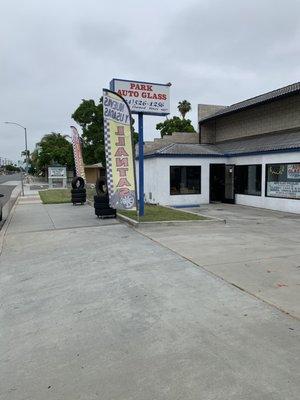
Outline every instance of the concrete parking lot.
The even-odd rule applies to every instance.
[[[92,208],[66,205],[47,206],[29,204],[18,206],[7,233],[0,261],[0,400],[41,400],[53,399],[76,400],[200,400],[295,400],[299,398],[300,385],[299,366],[299,321],[217,277],[149,238],[120,223],[109,223],[95,219]],[[207,227],[202,227],[212,238],[217,237],[216,229],[230,229],[230,224]],[[181,249],[187,232],[180,234],[169,226],[169,236],[176,235]],[[190,224],[191,236],[198,234],[195,225]],[[160,227],[157,235],[166,238],[168,234]],[[207,243],[198,239],[198,248]]]
[[[139,231],[161,244],[171,249],[209,271],[288,313],[300,319],[300,215],[243,206],[226,204],[211,204],[190,209],[192,211],[226,220],[226,224],[222,223],[190,224],[143,226]]]

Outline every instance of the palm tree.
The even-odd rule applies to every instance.
[[[182,116],[183,119],[185,119],[185,115],[192,109],[191,106],[190,102],[186,101],[188,100],[182,100],[184,101],[180,101],[177,108]]]

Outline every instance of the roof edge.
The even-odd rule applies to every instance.
[[[217,112],[202,119],[198,121],[200,125],[205,122],[219,118],[223,117],[223,116],[232,114],[264,104],[272,102],[285,97],[289,97],[300,93],[300,86],[296,89],[286,92],[277,94],[273,97],[269,98],[250,104],[242,106],[233,110],[230,110],[231,107],[236,106],[245,102],[260,98],[261,97],[275,93],[278,91],[286,89],[294,85],[300,85],[300,82],[295,82],[295,83],[261,94],[241,101],[230,105],[224,108],[224,110],[220,112]]]
[[[179,154],[167,154],[155,153],[149,154],[144,156],[145,160],[147,158],[184,158],[182,157],[191,158],[209,158],[207,157],[216,158],[227,158],[241,156],[258,155],[274,153],[288,153],[298,151],[300,152],[300,146],[296,147],[295,147],[283,149],[279,149],[255,151],[243,152],[230,153],[216,154],[188,154],[190,153],[184,154],[185,153]],[[136,160],[138,160],[138,157],[135,157]]]

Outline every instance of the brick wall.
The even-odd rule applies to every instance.
[[[221,105],[214,105],[202,104],[198,104],[198,121],[209,116],[215,113],[221,109],[225,108],[225,106]]]
[[[201,143],[215,143],[230,139],[240,138],[291,129],[300,128],[300,95],[296,95],[274,101],[272,103],[262,104],[247,110],[237,112],[227,116],[220,117],[206,123],[201,124]]]

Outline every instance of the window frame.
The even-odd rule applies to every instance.
[[[251,196],[260,197],[262,196],[263,192],[263,164],[258,164],[253,163],[255,164],[235,164],[235,180],[237,177],[237,168],[240,167],[261,166],[261,187],[260,194],[248,194],[238,193],[237,190],[237,186],[235,183],[235,195]]]
[[[295,162],[291,161],[289,162],[282,162],[266,163],[265,166],[265,197],[268,198],[273,198],[287,200],[300,200],[300,198],[294,197],[288,197],[276,196],[272,196],[267,194],[268,175],[268,167],[271,165],[283,165],[296,164],[300,164],[300,161]]]
[[[169,195],[172,196],[190,196],[201,195],[202,191],[202,166],[200,165],[170,165],[169,168]],[[196,167],[200,169],[200,173],[199,180],[200,180],[199,185],[199,192],[197,193],[171,193],[171,168],[175,168],[175,167],[179,168],[186,167]]]

